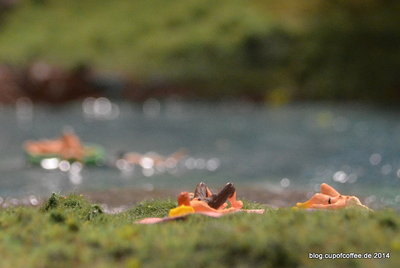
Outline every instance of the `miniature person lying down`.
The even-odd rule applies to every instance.
[[[170,211],[169,216],[177,216],[188,213],[199,212],[209,212],[223,214],[239,211],[243,206],[242,201],[236,200],[236,192],[235,188],[232,183],[227,183],[221,191],[214,195],[209,188],[202,181],[196,188],[192,199],[190,198],[190,194],[187,192],[182,192],[178,197],[178,207]],[[228,200],[232,207],[227,208],[228,204],[226,203]]]
[[[84,154],[84,148],[79,139],[72,131],[64,131],[61,137],[57,139],[51,140],[27,141],[24,145],[24,149],[29,153],[34,155],[49,154],[55,154],[60,156],[65,159],[75,159],[79,160],[83,158]]]
[[[178,207],[170,210],[168,217],[158,218],[151,217],[149,218],[144,218],[135,222],[139,224],[151,224],[170,221],[174,221],[187,218],[189,215],[194,213],[210,217],[218,218],[228,213],[237,212],[241,212],[259,214],[263,214],[265,210],[263,209],[251,209],[253,210],[242,209],[243,203],[236,199],[236,190],[232,183],[226,184],[224,188],[216,194],[213,194],[209,188],[202,182],[198,184],[194,193],[182,192],[178,197]],[[228,208],[227,200],[231,206]]]
[[[332,187],[325,183],[322,183],[320,187],[320,193],[317,193],[314,195],[307,201],[303,203],[297,203],[295,207],[300,208],[325,209],[339,209],[352,207],[357,208],[370,209],[362,204],[359,199],[355,196],[342,195]]]
[[[176,162],[180,161],[186,157],[187,153],[185,149],[182,149],[178,151],[171,154],[167,156],[163,156],[156,153],[152,153],[142,154],[134,152],[126,152],[128,153],[123,152],[119,153],[119,159],[123,159],[129,163],[129,164],[136,165],[140,165],[142,162],[143,158],[148,158],[152,160],[155,166],[161,165],[166,163],[168,160],[172,160]]]

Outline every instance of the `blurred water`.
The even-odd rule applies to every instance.
[[[100,190],[116,187],[137,187],[147,190],[177,187],[191,189],[201,180],[218,187],[229,180],[239,186],[280,189],[302,189],[312,193],[321,182],[329,183],[346,193],[367,196],[370,203],[379,202],[396,207],[400,202],[400,158],[400,132],[399,111],[367,106],[300,104],[277,108],[256,106],[246,103],[207,104],[203,103],[184,103],[173,100],[162,102],[150,100],[143,104],[113,103],[103,99],[99,100],[90,99],[83,102],[59,107],[32,106],[28,101],[20,102],[16,107],[0,107],[0,199],[27,196],[46,196],[53,192],[62,192]],[[71,172],[51,171],[26,165],[21,147],[24,140],[58,137],[65,125],[72,126],[83,141],[101,144],[107,149],[109,163],[114,163],[116,154],[120,151],[134,151],[142,153],[151,151],[166,155],[185,147],[191,157],[184,162],[186,169],[157,175],[147,174],[138,169],[123,172],[111,166],[97,167],[84,167],[75,177]],[[212,161],[207,169],[207,162],[211,159],[222,165],[214,171]]]

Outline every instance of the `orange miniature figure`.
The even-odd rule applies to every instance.
[[[236,200],[236,190],[232,183],[228,183],[219,193],[213,194],[209,188],[202,182],[196,186],[195,193],[181,192],[178,197],[178,207],[171,209],[168,217],[158,218],[151,217],[149,218],[144,218],[135,222],[139,224],[153,224],[163,222],[173,221],[185,219],[191,214],[199,214],[205,216],[216,218],[222,217],[223,215],[234,212],[239,212],[259,214],[263,214],[266,210],[262,209],[242,209],[243,205],[241,201]],[[225,201],[230,201],[231,207],[227,208],[228,204]]]
[[[202,182],[196,187],[193,199],[190,199],[190,194],[187,192],[182,192],[178,197],[178,205],[192,206],[195,212],[207,212],[220,213],[224,214],[239,211],[243,206],[242,201],[236,200],[236,191],[232,183],[226,184],[224,188],[217,194],[213,194],[209,188]],[[232,207],[226,208],[229,205],[225,201],[229,201]]]
[[[339,209],[351,207],[357,208],[370,209],[362,204],[357,197],[353,196],[342,195],[332,187],[325,183],[322,183],[320,187],[320,192],[314,195],[307,201],[303,203],[297,203],[295,207],[300,208],[325,209]]]
[[[84,148],[81,143],[78,137],[71,131],[64,131],[63,135],[59,138],[54,140],[30,141],[26,142],[24,146],[25,150],[29,153],[34,155],[47,154],[56,154],[61,156],[65,159],[74,159],[81,160],[84,155]]]

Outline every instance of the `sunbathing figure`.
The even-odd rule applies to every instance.
[[[58,155],[64,159],[72,159],[81,160],[84,155],[84,148],[81,143],[79,139],[73,132],[69,131],[65,131],[60,138],[53,140],[29,141],[24,144],[24,147],[27,152],[33,155]]]
[[[156,153],[141,154],[136,152],[120,153],[119,159],[124,159],[124,160],[133,165],[141,165],[143,160],[143,159],[147,158],[151,160],[154,166],[165,165],[168,160],[171,160],[176,162],[176,163],[183,159],[187,154],[186,152],[187,151],[182,149],[168,156],[163,156]]]
[[[243,206],[243,202],[236,200],[236,192],[235,188],[232,183],[226,184],[224,188],[217,194],[213,194],[209,188],[202,182],[197,185],[194,195],[187,192],[182,192],[178,197],[178,207],[170,211],[170,216],[177,216],[183,213],[190,213],[190,207],[196,212],[209,213],[209,212],[213,213],[224,214],[239,211]],[[228,200],[232,207],[227,208],[228,204],[226,202]],[[193,195],[192,199],[189,197]]]
[[[217,193],[218,194],[213,194],[210,189],[206,186],[204,182],[200,182],[196,187],[192,201],[199,202],[205,202],[210,208],[216,209],[225,208],[227,205],[226,201],[230,202],[232,207],[238,209],[242,208],[243,204],[241,201],[236,201],[236,189],[232,183],[227,183],[222,190]]]
[[[338,209],[351,207],[369,209],[369,208],[362,204],[357,197],[353,196],[342,195],[338,192],[332,187],[327,184],[322,183],[320,187],[320,192],[314,195],[307,201],[303,203],[297,203],[296,206],[298,208],[302,208],[325,209]]]

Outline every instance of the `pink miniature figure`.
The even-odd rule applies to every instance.
[[[317,193],[314,195],[307,201],[303,203],[297,203],[296,206],[298,208],[324,209],[339,209],[351,207],[357,208],[370,209],[362,204],[360,200],[355,196],[342,195],[332,187],[325,183],[322,183],[320,187],[320,193]]]

